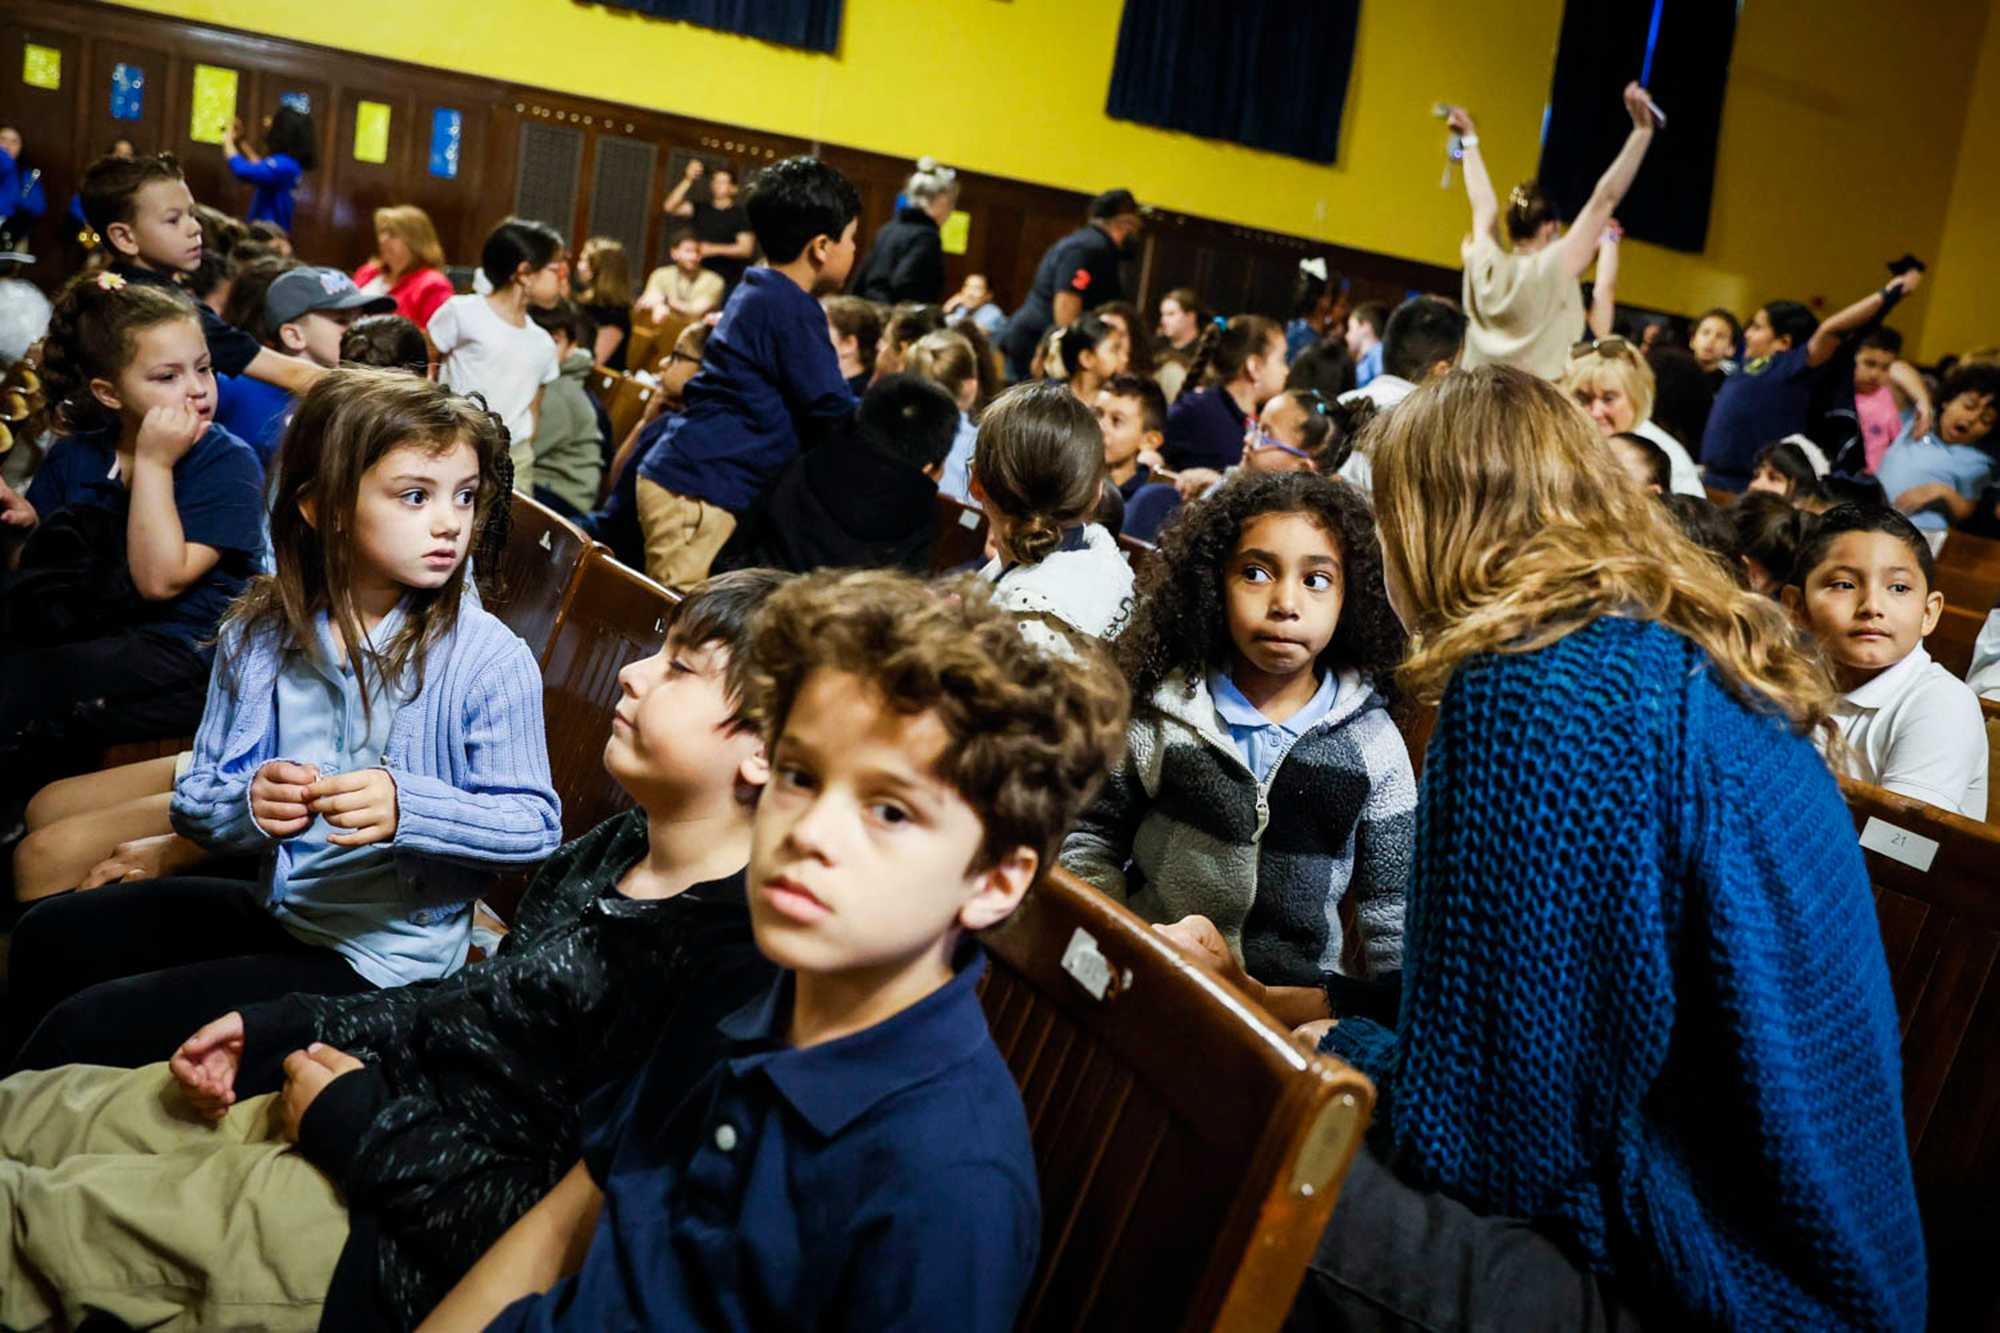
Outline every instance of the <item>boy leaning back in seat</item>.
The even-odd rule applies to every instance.
[[[975,991],[985,963],[971,933],[1004,920],[1027,892],[1122,744],[1126,699],[1119,677],[1093,645],[1060,654],[1037,650],[978,587],[927,586],[900,574],[865,572],[807,576],[774,593],[756,622],[748,700],[763,728],[772,773],[755,815],[747,886],[757,947],[784,970],[771,991],[717,1025],[726,1044],[719,1062],[669,1034],[639,1073],[587,1103],[582,1161],[478,1262],[424,1329],[795,1328],[1010,1330],[1035,1268],[1040,1228],[1034,1159],[1019,1093],[991,1038]]]

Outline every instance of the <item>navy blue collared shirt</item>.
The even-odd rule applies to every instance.
[[[986,964],[976,943],[966,943],[952,981],[917,1004],[868,1030],[804,1050],[786,1046],[794,983],[791,974],[718,1026],[728,1052],[716,1063],[713,1042],[665,1040],[630,1082],[608,1088],[586,1104],[583,1160],[606,1200],[581,1270],[547,1293],[514,1303],[490,1327],[497,1330],[746,1329],[964,1330],[968,1333],[1008,1333],[1035,1269],[1040,1235],[1039,1198],[1029,1132],[1016,1084],[991,1039],[975,988]]]
[[[823,308],[791,278],[771,268],[751,268],[729,299],[706,344],[701,368],[685,389],[686,410],[652,424],[642,438],[643,459],[640,476],[679,496],[701,500],[740,516],[762,498],[802,447],[854,413],[857,401],[840,373]]]

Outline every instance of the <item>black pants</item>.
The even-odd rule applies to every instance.
[[[1589,1266],[1523,1220],[1481,1215],[1444,1195],[1423,1192],[1401,1182],[1368,1148],[1358,1153],[1285,1327],[1288,1333],[1405,1333],[1573,1331],[1577,1333],[1637,1333],[1641,1326]]]
[[[27,651],[0,653],[0,801],[25,798],[47,782],[94,768],[100,750],[108,744],[193,735],[202,715],[210,672],[209,661],[184,640],[155,631],[135,630],[116,635]]]
[[[9,949],[8,1038],[13,1046],[8,1072],[80,1062],[131,1068],[168,1058],[182,1041],[208,1022],[245,1005],[294,993],[351,994],[375,989],[334,950],[297,941],[262,905],[256,885],[227,879],[178,877],[116,885],[43,899],[21,917]]]

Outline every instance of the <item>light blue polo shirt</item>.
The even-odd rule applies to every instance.
[[[1305,732],[1333,711],[1338,693],[1335,673],[1329,672],[1322,677],[1318,690],[1305,706],[1283,723],[1272,722],[1245,697],[1225,672],[1213,671],[1208,675],[1208,685],[1219,721],[1254,774],[1260,787],[1278,761]]]
[[[1964,497],[1976,497],[2000,472],[2000,460],[1980,446],[1948,444],[1934,432],[1921,438],[1912,438],[1907,427],[1885,453],[1875,473],[1891,503],[1902,493],[1921,484],[1944,482]],[[1934,504],[1909,515],[1911,522],[1922,530],[1941,531],[1949,527],[1949,516]]]
[[[280,844],[279,854],[288,859],[280,897],[269,905],[274,915],[296,938],[339,951],[365,979],[385,987],[449,974],[463,958],[470,920],[464,910],[440,909],[414,902],[396,866],[391,841],[350,848],[328,841],[335,829],[317,815],[307,829]],[[322,610],[315,620],[317,652],[287,648],[276,681],[276,753],[290,763],[317,765],[322,777],[382,766],[396,712],[409,697],[408,681],[384,691],[376,686],[374,662],[364,654],[363,679],[356,678],[344,655],[335,653],[328,615]],[[378,624],[368,639],[369,647],[386,647],[404,621],[400,605]],[[363,683],[370,692],[364,709]]]

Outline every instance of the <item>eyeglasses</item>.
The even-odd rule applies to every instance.
[[[1252,451],[1267,449],[1273,449],[1302,460],[1312,462],[1311,454],[1278,440],[1260,426],[1254,426],[1245,433],[1245,448]]]
[[[1635,360],[1640,356],[1639,349],[1629,340],[1620,336],[1614,336],[1596,340],[1587,339],[1577,343],[1571,348],[1570,355],[1572,359],[1595,355]]]
[[[699,366],[702,362],[700,357],[680,352],[676,350],[669,353],[662,363],[662,369],[683,361]]]

